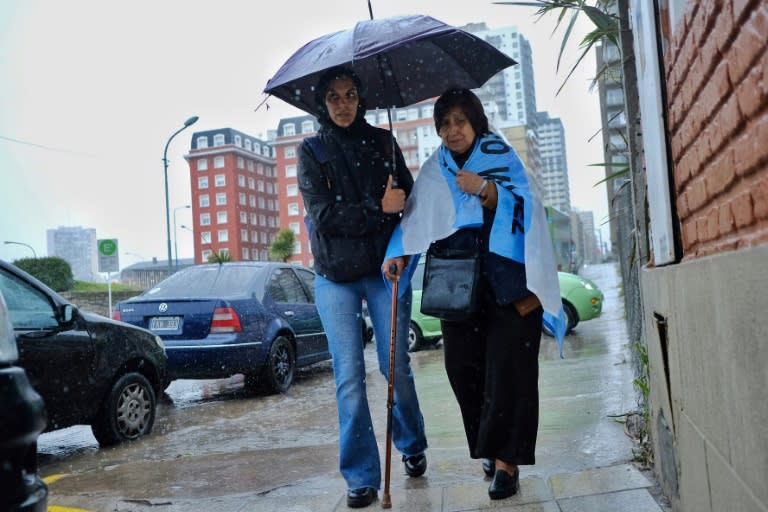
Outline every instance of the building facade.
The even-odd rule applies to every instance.
[[[62,227],[47,230],[47,255],[61,258],[68,262],[72,269],[74,279],[89,282],[95,282],[100,280],[98,269],[97,235],[95,228],[71,227]]]
[[[267,142],[229,127],[193,133],[190,152],[185,157],[189,165],[193,222],[195,263],[206,263],[213,253],[228,253],[232,261],[269,260],[269,246],[273,242],[280,227],[277,170],[272,146]]]
[[[550,117],[547,112],[537,112],[536,130],[541,163],[540,172],[543,194],[542,201],[547,204],[570,216],[571,207],[570,192],[564,128],[560,119]]]

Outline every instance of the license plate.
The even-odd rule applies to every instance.
[[[178,330],[180,324],[181,318],[177,316],[169,316],[165,317],[151,317],[149,324],[149,329],[153,331],[165,331]]]

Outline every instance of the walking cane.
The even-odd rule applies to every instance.
[[[392,426],[392,413],[394,390],[395,366],[395,350],[397,338],[397,317],[398,295],[398,280],[393,281],[392,294],[391,321],[389,368],[387,406],[386,447],[385,474],[385,482],[381,505],[386,509],[391,508],[391,499],[389,490],[390,484],[391,462]],[[396,265],[392,264],[389,268],[390,273],[397,276],[398,269]]]

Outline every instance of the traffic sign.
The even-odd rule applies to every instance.
[[[119,262],[118,239],[101,239],[97,240],[98,254],[98,272],[119,272]]]

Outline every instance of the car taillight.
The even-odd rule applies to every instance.
[[[218,333],[241,332],[242,329],[238,314],[233,308],[227,307],[223,307],[214,309],[213,316],[210,327],[210,333]]]
[[[111,318],[114,320],[122,321],[121,315],[121,312],[118,310],[113,310],[111,314]]]

